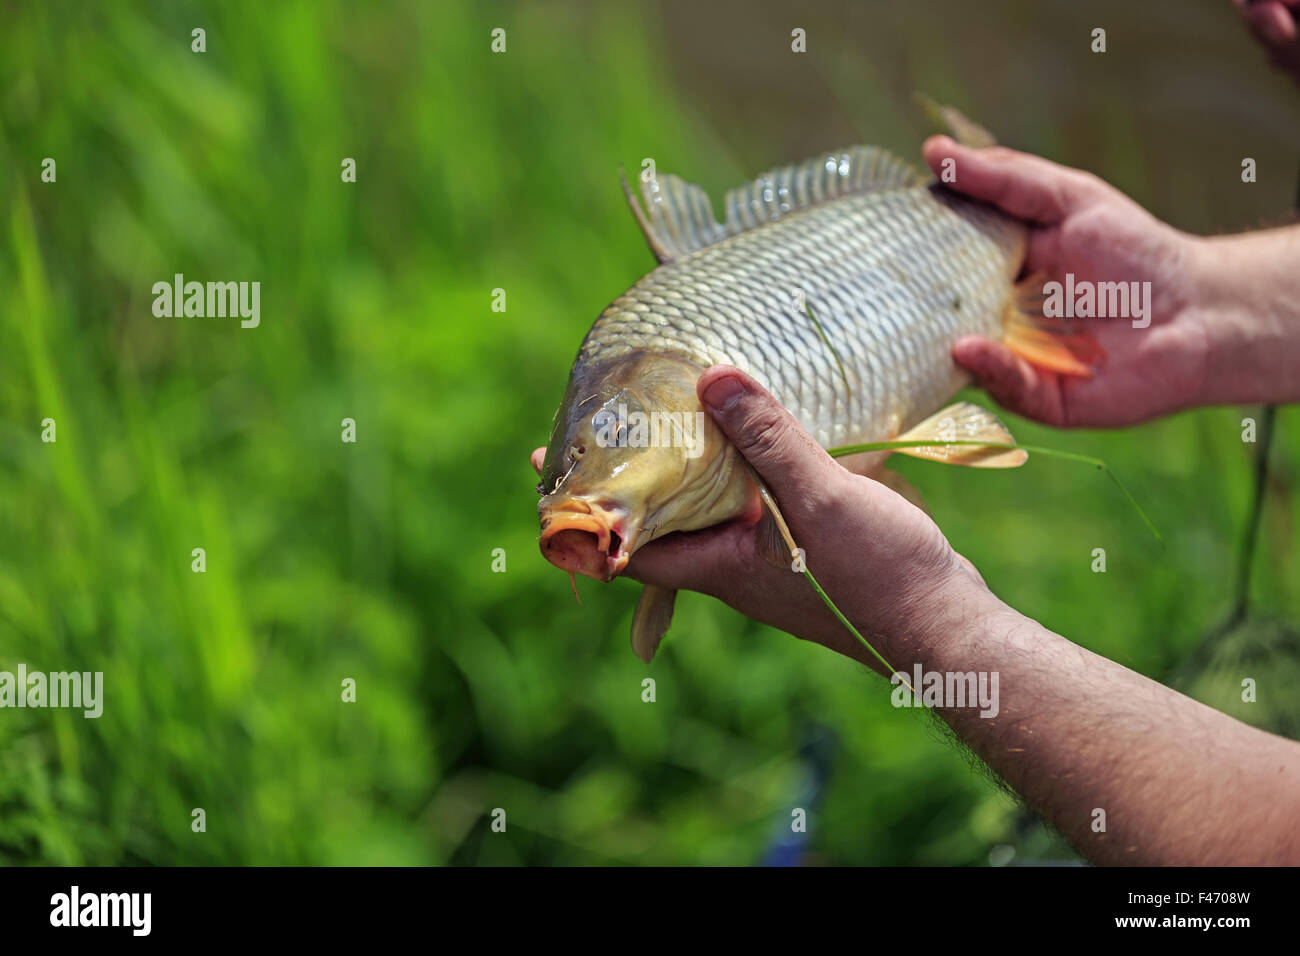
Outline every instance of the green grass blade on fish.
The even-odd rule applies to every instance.
[[[1082,454],[1017,443],[1001,443],[982,441],[941,441],[895,440],[857,444],[827,449],[831,457],[843,457],[860,453],[922,447],[943,447],[957,445],[1023,450],[1029,453],[1064,459],[1090,465],[1106,473],[1123,494],[1162,548],[1166,548],[1165,540],[1127,487],[1103,460]]]
[[[845,387],[846,397],[852,395],[847,375],[840,355],[830,340],[821,324],[814,315],[810,305],[804,300],[804,310],[813,324],[821,339],[837,364],[840,375]]]

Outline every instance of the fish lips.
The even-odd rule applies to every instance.
[[[609,582],[627,566],[633,549],[635,533],[625,514],[617,510],[601,508],[593,509],[588,503],[575,499],[562,505],[540,508],[541,532],[539,544],[543,556],[558,567],[572,574],[581,574],[603,582]]]

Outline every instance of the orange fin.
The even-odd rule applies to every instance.
[[[1043,312],[1045,275],[1037,273],[1016,284],[1014,297],[1005,309],[1003,321],[1003,342],[1010,351],[1036,366],[1065,375],[1091,377],[1093,369],[1105,362],[1105,352],[1094,336],[1072,320],[1045,316]]]
[[[987,410],[967,402],[958,402],[941,410],[898,437],[898,442],[907,440],[952,442],[985,441],[1001,444],[1014,444],[1015,440],[997,417]],[[992,448],[969,445],[932,445],[914,448],[898,448],[897,453],[948,464],[988,468],[1010,468],[1023,465],[1029,455],[1022,449]]]

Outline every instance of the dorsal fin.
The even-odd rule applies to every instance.
[[[710,200],[703,188],[671,174],[662,174],[641,181],[641,191],[648,217],[638,204],[624,177],[623,187],[630,206],[652,250],[661,263],[675,259],[728,237],[724,227],[715,221]]]
[[[674,260],[724,239],[826,201],[855,193],[922,185],[929,181],[912,166],[887,150],[871,146],[854,146],[764,173],[750,183],[729,191],[724,198],[725,223],[716,222],[709,197],[701,187],[665,173],[641,182],[645,211],[635,200],[625,178],[622,183],[630,206],[651,248],[660,262]]]
[[[856,146],[818,156],[798,164],[767,171],[749,184],[729,191],[724,200],[727,236],[777,220],[786,215],[844,195],[926,184],[928,180],[911,165],[889,151],[873,146]]]

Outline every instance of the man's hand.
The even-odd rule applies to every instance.
[[[949,187],[1032,223],[1024,275],[1039,273],[1060,282],[1070,272],[1077,282],[1150,282],[1150,326],[1135,329],[1130,319],[1098,319],[1083,322],[1109,353],[1105,364],[1089,379],[1061,375],[1032,366],[996,341],[972,336],[956,342],[953,355],[999,403],[1019,414],[1057,426],[1119,426],[1143,421],[1195,403],[1203,390],[1210,339],[1205,324],[1192,306],[1196,299],[1195,239],[1163,224],[1111,186],[1091,174],[1002,147],[973,150],[941,135],[925,142],[924,158],[938,176],[947,158],[955,161],[956,180]]]
[[[771,489],[810,568],[828,594],[892,665],[903,666],[902,654],[909,634],[934,612],[942,594],[951,597],[957,583],[987,591],[975,570],[954,552],[934,522],[920,510],[880,483],[851,473],[835,462],[776,400],[749,376],[729,366],[715,366],[702,374],[697,387],[701,403]],[[850,656],[880,670],[878,663],[828,611],[804,575],[788,564],[778,569],[759,554],[759,526],[752,519],[698,532],[672,535],[646,545],[634,555],[625,573],[636,580],[672,588],[698,591],[715,596],[748,616]],[[532,458],[538,465],[540,448]]]
[[[1266,49],[1274,66],[1288,73],[1300,83],[1300,26],[1296,23],[1300,16],[1300,0],[1233,0],[1234,5],[1259,41]]]

